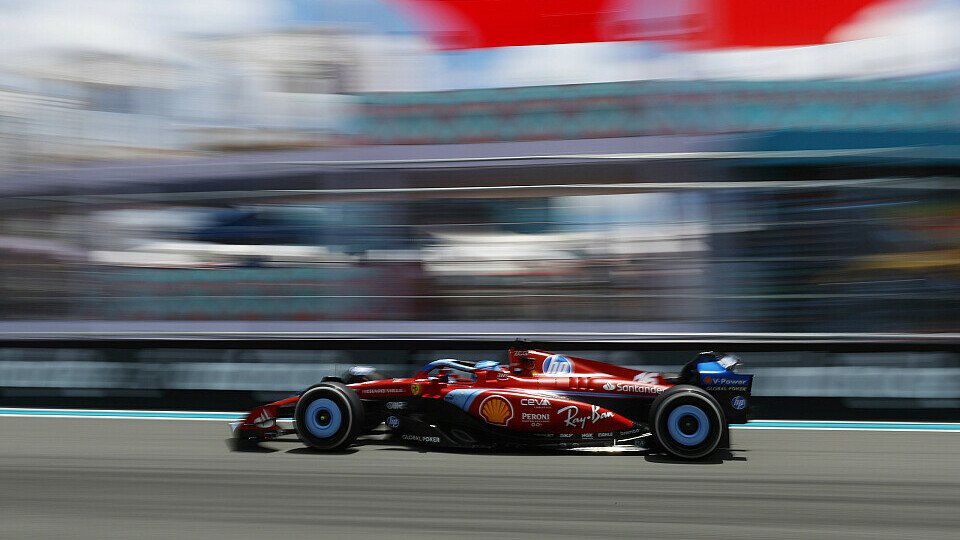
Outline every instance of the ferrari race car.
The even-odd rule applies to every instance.
[[[661,451],[681,459],[700,459],[729,444],[729,425],[747,422],[753,375],[735,373],[739,364],[734,356],[710,352],[702,353],[675,374],[640,371],[621,366],[544,351],[510,349],[508,367],[493,361],[472,362],[448,359],[432,361],[410,378],[385,378],[368,367],[353,367],[342,377],[327,377],[298,395],[255,408],[241,421],[230,424],[239,441],[262,441],[295,433],[303,443],[320,451],[340,451],[385,424],[388,432],[401,443],[452,448],[497,448],[538,447],[571,448],[624,445]]]

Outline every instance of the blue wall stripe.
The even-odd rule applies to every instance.
[[[904,430],[927,431],[960,431],[960,424],[956,423],[891,422],[867,422],[845,421],[787,421],[765,420],[754,420],[745,425],[734,425],[733,428],[788,429],[816,429],[861,430]]]

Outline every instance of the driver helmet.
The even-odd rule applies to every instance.
[[[500,366],[499,362],[491,360],[482,360],[475,363],[474,368],[480,370],[492,370],[494,371],[499,370]]]

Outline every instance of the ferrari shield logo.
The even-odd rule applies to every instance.
[[[413,383],[412,385],[411,383],[411,392],[414,396],[418,396],[420,395],[422,391],[421,384],[417,383]]]

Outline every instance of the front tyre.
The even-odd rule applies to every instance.
[[[310,447],[323,451],[333,451],[345,448],[352,444],[359,434],[364,423],[364,412],[362,403],[354,391],[343,384],[335,382],[324,382],[314,386],[303,393],[297,403],[294,414],[296,431],[300,439]]]
[[[698,459],[709,455],[718,448],[725,430],[725,417],[719,405],[711,395],[699,388],[687,385],[680,385],[669,389],[656,398],[650,409],[650,424],[655,440],[663,450],[679,459]]]

